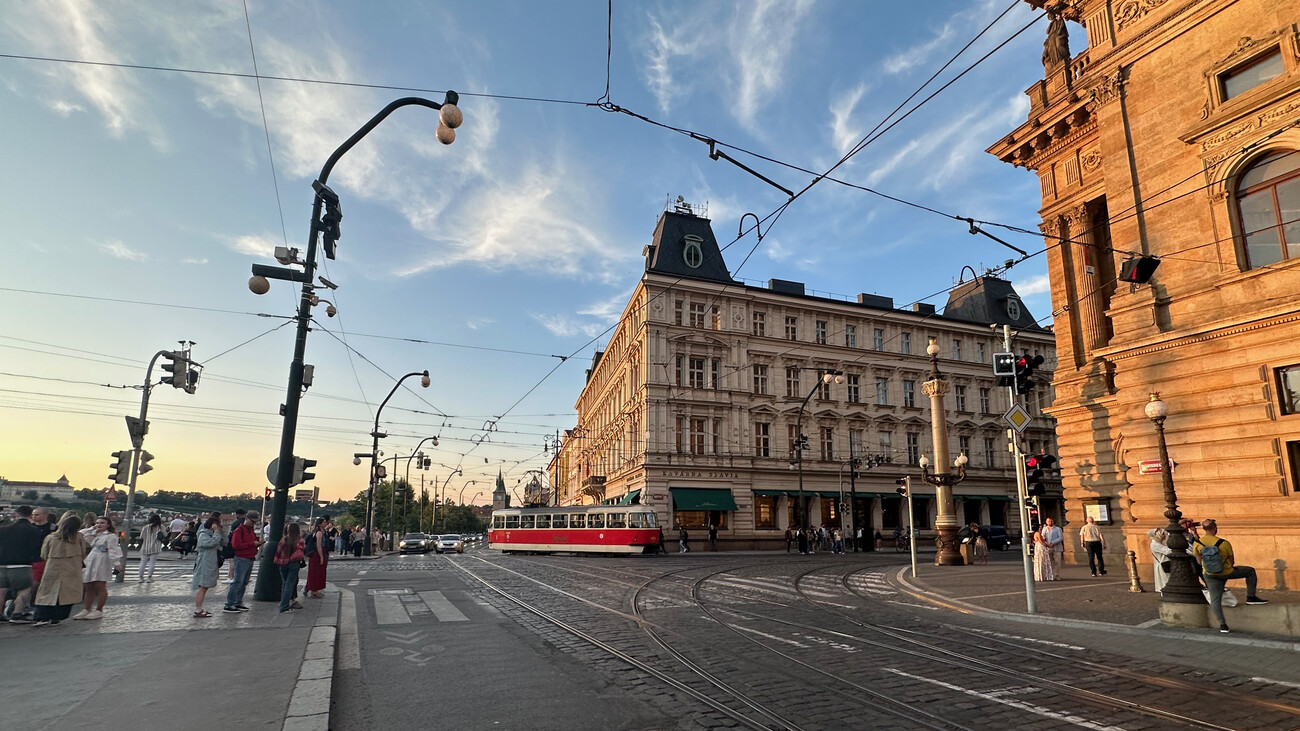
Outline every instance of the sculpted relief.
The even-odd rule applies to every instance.
[[[1168,0],[1122,0],[1115,11],[1115,20],[1118,28],[1122,30],[1164,4]]]

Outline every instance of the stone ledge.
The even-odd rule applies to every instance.
[[[1300,605],[1288,603],[1274,603],[1252,606],[1243,603],[1235,607],[1223,607],[1224,620],[1232,630],[1282,636],[1300,636]],[[1160,619],[1165,624],[1173,626],[1216,629],[1216,624],[1211,618],[1210,605],[1178,605],[1161,602],[1159,606]]]

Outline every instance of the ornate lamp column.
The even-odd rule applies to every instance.
[[[1186,607],[1177,605],[1206,605],[1205,599],[1196,576],[1195,559],[1186,551],[1189,546],[1185,530],[1180,524],[1182,515],[1177,506],[1177,497],[1172,478],[1170,461],[1165,436],[1164,423],[1168,414],[1168,407],[1154,391],[1145,407],[1145,415],[1154,422],[1157,432],[1166,510],[1164,514],[1169,520],[1167,545],[1171,552],[1167,563],[1168,581],[1164,587],[1160,601],[1160,617],[1166,623],[1205,627],[1205,616],[1202,610],[1195,617],[1183,618]]]
[[[936,544],[938,549],[935,561],[936,565],[964,565],[958,546],[959,523],[955,515],[952,488],[965,478],[966,455],[960,455],[955,462],[957,473],[949,472],[947,430],[944,397],[949,388],[938,369],[939,346],[932,336],[926,349],[931,358],[931,378],[923,384],[922,389],[931,401],[932,435],[935,458],[935,473],[928,472],[926,459],[921,461],[924,482],[935,486],[937,514],[935,525],[937,533]]]

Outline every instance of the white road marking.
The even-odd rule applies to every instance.
[[[468,621],[468,617],[462,613],[445,597],[441,591],[427,591],[419,593],[420,598],[440,622]]]
[[[1135,625],[1140,628],[1148,628],[1153,627],[1158,625],[1162,622],[1159,618],[1157,618]]]
[[[942,681],[916,675],[892,668],[884,668],[889,672],[918,681],[932,684],[951,690],[1019,709],[1036,715],[1098,731],[1125,731],[1120,727],[1101,724],[1067,712],[1051,710],[1023,701],[1006,698],[1003,694],[1008,691],[995,691],[991,692],[977,691]],[[1013,692],[1020,689],[1008,689]]]
[[[1007,639],[1012,639],[1020,641],[1079,651],[1085,650],[1086,648],[1079,646],[1032,638],[1003,633],[995,631],[975,628],[964,627],[963,630],[970,632]]]
[[[811,646],[792,640],[780,637],[756,630],[742,626],[733,625],[733,628],[739,631],[746,632],[757,635],[779,642],[789,644],[802,649],[809,649]]]
[[[390,594],[375,594],[373,599],[378,625],[411,623],[410,618],[403,606],[399,596]]]
[[[1296,689],[1300,689],[1300,683],[1285,681],[1274,680],[1261,677],[1252,677],[1251,680],[1257,682],[1282,686]]]
[[[352,579],[354,580],[349,581],[346,586],[351,587],[355,586],[359,584],[359,579]]]
[[[504,616],[499,610],[481,598],[475,597],[474,596],[473,601],[491,616],[498,618],[503,618]]]
[[[368,570],[360,570],[359,572],[358,570],[358,575],[364,575],[368,573]]]
[[[358,626],[355,598],[355,594],[344,588],[341,592],[341,600],[339,612],[338,643],[338,669],[360,669],[361,665]]]

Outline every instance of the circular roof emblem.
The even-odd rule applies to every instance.
[[[1022,311],[1020,303],[1017,297],[1012,296],[1007,298],[1006,305],[1006,311],[1009,318],[1013,320],[1020,320]]]
[[[702,239],[694,235],[687,235],[684,239],[683,258],[686,265],[692,269],[697,268],[703,263],[703,253],[701,247]]]

